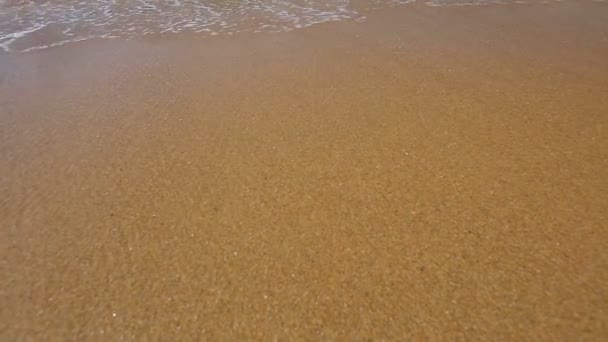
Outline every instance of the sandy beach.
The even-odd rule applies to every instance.
[[[434,7],[418,5],[371,11],[365,21],[349,20],[321,24],[290,32],[204,37],[189,33],[133,39],[92,40],[38,51],[0,54],[0,340],[392,340],[607,340],[608,334],[608,3],[573,1],[553,4]]]

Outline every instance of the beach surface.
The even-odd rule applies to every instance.
[[[82,42],[26,53],[0,54],[0,340],[466,340],[607,340],[608,331],[608,3],[575,1],[547,4],[434,7],[415,5],[370,11],[364,20],[329,22],[287,32],[205,37],[192,33]]]

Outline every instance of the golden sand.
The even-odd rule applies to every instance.
[[[0,55],[0,340],[175,339],[383,340],[425,339],[538,340],[600,340],[608,338],[608,7],[602,3],[575,2],[544,6],[496,6],[456,8],[413,8],[371,13],[367,22],[330,23],[288,33],[205,39],[190,36],[134,41],[91,42],[26,54]]]

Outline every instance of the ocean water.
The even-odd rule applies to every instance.
[[[195,32],[208,35],[229,35],[244,32],[277,32],[291,30],[329,21],[346,20],[364,20],[363,11],[390,6],[404,6],[417,0],[161,0],[0,0],[0,50],[7,52],[24,52],[56,46],[79,41],[100,38],[129,38],[152,34],[166,34],[182,32]],[[431,6],[470,5],[478,5],[500,2],[523,2],[523,0],[418,0],[418,2]]]

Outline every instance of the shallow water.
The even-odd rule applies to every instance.
[[[383,7],[409,4],[416,0],[364,0],[360,1],[340,0],[140,0],[63,0],[56,1],[31,0],[0,0],[0,49],[9,52],[21,52],[51,47],[94,38],[134,37],[151,34],[165,34],[181,32],[196,32],[209,35],[232,34],[243,32],[277,32],[290,30],[330,21],[364,19],[363,11]],[[426,0],[419,2],[431,6],[460,5],[476,5],[499,2],[504,3],[518,3],[522,0]]]

